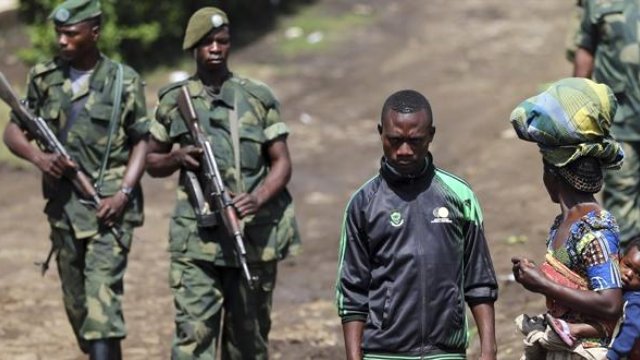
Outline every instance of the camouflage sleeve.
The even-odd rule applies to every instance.
[[[566,41],[566,48],[565,55],[567,60],[573,63],[575,58],[575,53],[577,49],[577,45],[576,42],[579,37],[581,26],[581,22],[584,11],[582,1],[578,0],[573,12],[570,17],[569,24]]]
[[[591,2],[585,1],[581,20],[580,21],[580,25],[575,37],[575,43],[577,47],[583,48],[591,53],[594,53],[598,42],[597,39],[598,34],[596,25],[592,22],[591,18],[592,6]]]
[[[156,119],[152,119],[150,127],[150,133],[153,138],[159,142],[165,143],[169,143],[170,139],[168,133],[166,129],[162,124],[162,123],[155,118]],[[156,112],[157,114],[157,109]]]
[[[265,118],[265,124],[264,133],[267,141],[271,141],[281,136],[285,136],[289,134],[289,129],[287,125],[282,121],[280,114],[279,103],[275,102],[267,111]]]
[[[172,120],[172,116],[175,114],[176,108],[175,102],[170,94],[161,94],[159,104],[155,112],[155,118],[151,125],[150,134],[158,141],[164,143],[173,143],[170,134],[170,128]]]
[[[259,81],[253,79],[243,84],[246,90],[253,96],[260,101],[264,109],[264,117],[262,120],[264,134],[267,142],[271,141],[281,136],[285,136],[289,134],[289,128],[283,121],[280,114],[280,105],[273,92],[267,85]]]
[[[124,82],[125,89],[124,90],[127,95],[124,110],[125,115],[126,113],[125,124],[125,131],[128,137],[132,138],[135,141],[140,138],[149,133],[151,122],[148,116],[147,112],[145,95],[143,83],[140,77],[135,75],[130,82]]]

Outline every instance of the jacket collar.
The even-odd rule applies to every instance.
[[[223,103],[227,107],[232,109],[234,107],[235,95],[235,88],[236,84],[231,80],[235,77],[232,72],[229,77],[223,83],[219,94],[214,96],[213,96],[213,101],[218,101]],[[199,97],[203,99],[211,99],[212,97],[211,95],[207,94],[205,87],[201,80],[195,74],[190,80],[188,85],[189,91],[192,97]]]
[[[59,79],[63,82],[69,82],[65,88],[69,95],[72,101],[80,98],[86,95],[91,91],[102,92],[104,85],[104,81],[96,81],[96,79],[105,79],[109,77],[109,73],[111,70],[111,63],[107,57],[100,52],[100,56],[95,66],[90,78],[88,87],[84,88],[79,92],[73,96],[71,94],[71,85],[69,77],[70,67],[71,69],[69,62],[57,56],[54,61],[64,74],[64,77]]]
[[[424,167],[417,174],[402,174],[392,167],[387,161],[385,157],[382,157],[381,161],[380,172],[381,176],[390,184],[401,185],[407,184],[408,185],[418,183],[429,182],[435,173],[435,168],[433,164],[433,160],[432,156],[429,152],[427,156],[424,160]]]

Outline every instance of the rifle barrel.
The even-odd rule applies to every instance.
[[[48,151],[60,154],[70,159],[69,154],[43,119],[30,113],[20,101],[2,72],[0,72],[0,97],[25,123],[26,128],[42,147]],[[100,197],[90,180],[82,171],[75,171],[73,174],[68,176],[74,187],[83,197],[88,199],[92,206],[97,209],[100,203]],[[111,226],[110,231],[115,235],[118,242],[122,245],[121,239],[123,232],[119,226]],[[125,250],[129,250],[126,247],[122,246]]]
[[[228,233],[234,240],[236,250],[242,269],[243,274],[247,281],[249,288],[254,289],[254,280],[249,270],[246,258],[246,251],[244,245],[244,237],[237,212],[227,192],[223,183],[211,144],[198,124],[198,118],[192,103],[187,86],[182,86],[177,98],[177,106],[183,120],[195,142],[195,145],[203,150],[203,164],[204,178],[211,181],[211,187],[216,198],[225,227]],[[209,197],[213,194],[207,194]]]
[[[16,94],[13,92],[12,88],[6,78],[2,72],[0,72],[0,98],[8,104],[12,109],[19,108],[21,105]]]

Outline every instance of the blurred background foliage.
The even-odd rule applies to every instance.
[[[191,14],[198,9],[205,6],[216,6],[227,12],[232,26],[232,39],[235,46],[241,46],[258,38],[273,28],[279,15],[292,13],[300,6],[314,2],[314,0],[195,0],[182,1],[164,0],[102,0],[103,14],[103,25],[100,43],[101,50],[110,57],[126,62],[139,70],[149,70],[160,64],[167,65],[177,61],[182,56],[181,47],[185,27]],[[28,64],[49,58],[56,53],[55,33],[51,22],[47,19],[50,12],[62,0],[21,0],[19,9],[21,20],[28,24],[27,30],[32,46],[21,50],[19,54],[20,58]]]

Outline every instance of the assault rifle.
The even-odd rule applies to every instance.
[[[29,135],[36,140],[39,147],[44,151],[59,154],[69,159],[71,159],[67,151],[41,117],[36,117],[21,103],[2,72],[0,72],[0,97],[22,121],[22,124],[26,129]],[[82,203],[94,209],[98,209],[101,202],[100,196],[92,184],[90,180],[82,171],[76,169],[63,175],[72,183],[74,188],[82,199]],[[113,225],[110,230],[124,250],[128,250],[120,240],[123,233],[119,226]],[[40,266],[42,275],[47,271],[49,262],[54,249],[52,248],[46,260],[36,264]]]
[[[198,177],[192,171],[185,171],[187,191],[196,201],[196,213],[200,219],[210,219],[213,214],[206,218],[208,209],[215,208],[219,211],[228,234],[233,237],[236,251],[239,258],[243,273],[251,289],[253,289],[253,279],[247,264],[244,238],[238,215],[232,200],[223,183],[210,141],[199,126],[198,119],[187,87],[183,85],[177,98],[177,103],[180,114],[190,133],[196,146],[202,150],[202,168],[203,188],[198,181]],[[204,222],[211,224],[211,220]],[[204,187],[204,196],[201,194]]]

